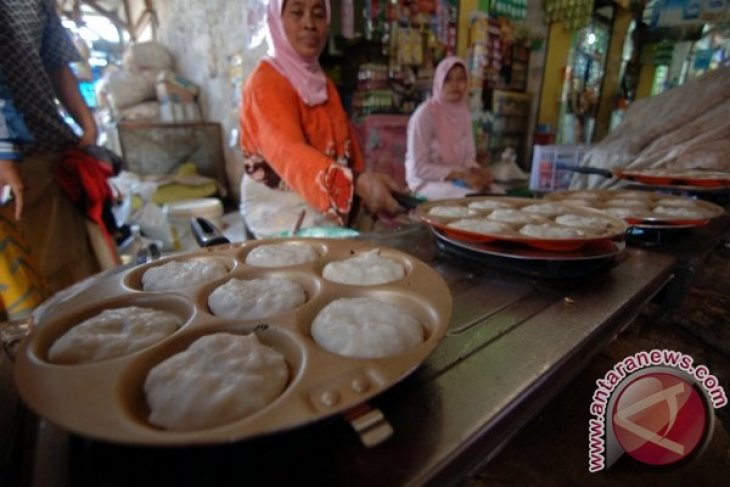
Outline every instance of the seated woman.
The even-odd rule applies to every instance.
[[[241,211],[248,227],[257,237],[269,235],[292,229],[302,211],[306,211],[302,227],[329,226],[346,226],[354,222],[359,196],[372,214],[382,211],[394,213],[401,209],[391,195],[391,191],[401,190],[389,175],[365,172],[362,152],[334,85],[322,71],[318,58],[326,43],[331,10],[329,0],[271,0],[267,8],[270,54],[254,69],[243,90],[241,118],[241,145],[244,155],[245,175],[241,185]]]
[[[420,105],[409,120],[407,131],[406,180],[411,191],[428,199],[460,198],[469,193],[486,191],[490,186],[491,180],[490,173],[476,162],[476,151],[472,129],[471,115],[467,103],[467,75],[465,63],[459,57],[449,56],[439,63],[434,76],[432,96]]]

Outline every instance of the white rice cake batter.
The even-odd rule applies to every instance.
[[[403,265],[395,259],[381,256],[379,249],[373,249],[345,260],[328,263],[323,270],[323,277],[329,281],[352,285],[377,285],[396,281],[405,277],[405,270]]]
[[[215,289],[208,298],[208,306],[214,314],[221,317],[247,319],[267,317],[296,308],[306,302],[306,292],[298,282],[283,278],[273,277],[248,280],[232,279]]]
[[[541,204],[534,204],[523,207],[520,211],[545,215],[552,215],[561,213],[565,211],[564,207],[556,204],[548,203],[543,203]]]
[[[540,216],[534,214],[526,213],[520,210],[510,209],[496,209],[487,217],[492,220],[509,223],[518,223],[522,224],[531,223],[541,220]]]
[[[511,232],[511,227],[508,225],[503,223],[492,221],[486,218],[481,218],[477,219],[463,219],[448,224],[447,227],[483,234],[499,234]]]
[[[675,198],[666,198],[658,200],[655,204],[656,206],[675,207],[681,207],[694,209],[698,209],[698,205],[694,201],[689,199]]]
[[[645,208],[648,206],[648,202],[646,200],[637,198],[615,198],[606,202],[606,206],[619,207]]]
[[[621,218],[645,218],[649,210],[645,208],[636,208],[614,207],[606,208],[602,210],[616,217]]]
[[[657,215],[682,218],[699,219],[709,217],[708,212],[704,211],[704,209],[696,206],[691,208],[686,207],[668,206],[656,206],[653,211]]]
[[[585,237],[586,233],[582,230],[578,228],[570,227],[549,223],[543,224],[529,224],[522,227],[519,231],[520,234],[532,237],[545,238],[576,238]]]
[[[47,356],[52,363],[77,364],[102,361],[129,354],[147,347],[162,340],[179,329],[183,321],[178,316],[169,312],[154,309],[132,306],[120,308],[107,309],[75,326],[53,343]]]
[[[580,198],[566,198],[560,201],[566,203],[577,206],[586,207],[592,207],[596,202],[595,200],[591,200]]]
[[[142,276],[142,285],[144,291],[173,291],[211,281],[226,275],[229,270],[225,264],[215,259],[200,258],[184,261],[170,261],[165,264],[148,269]]]
[[[594,216],[586,216],[570,214],[558,216],[555,220],[556,223],[567,226],[575,227],[588,228],[596,230],[606,230],[612,228],[612,222],[605,218]]]
[[[340,355],[358,358],[377,358],[398,355],[416,346],[424,341],[424,328],[417,318],[407,310],[395,304],[370,298],[342,298],[332,302],[319,312],[311,326],[311,333],[315,342],[327,351]]]
[[[152,369],[146,379],[144,388],[150,411],[149,422],[174,431],[190,431],[224,425],[245,417],[267,406],[283,392],[288,382],[289,372],[284,356],[276,350],[261,343],[255,335],[244,336],[225,333],[219,333],[198,338],[188,349],[169,358]]]
[[[463,217],[468,216],[475,213],[467,207],[463,206],[436,206],[429,209],[429,214],[434,216],[449,217]]]
[[[312,246],[304,244],[298,244],[285,243],[279,244],[261,245],[252,250],[246,257],[246,264],[258,267],[284,267],[302,264],[314,261],[320,257],[318,253]]]
[[[503,201],[491,200],[481,200],[472,202],[468,206],[469,208],[479,210],[490,210],[504,208],[512,208],[512,205],[508,203]]]

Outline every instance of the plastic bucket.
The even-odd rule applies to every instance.
[[[168,203],[164,208],[170,226],[172,246],[175,251],[195,250],[198,246],[191,229],[190,222],[191,218],[202,217],[210,220],[213,224],[222,229],[222,224],[223,206],[220,200],[215,198],[203,198],[199,199],[184,200]]]

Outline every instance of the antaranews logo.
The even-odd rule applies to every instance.
[[[625,453],[643,463],[654,465],[672,464],[698,454],[709,440],[713,428],[714,410],[727,405],[727,397],[717,378],[703,365],[695,366],[692,356],[669,350],[651,350],[626,357],[595,382],[597,386],[590,406],[589,435],[589,472],[596,472],[609,468]]]

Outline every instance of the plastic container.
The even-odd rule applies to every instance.
[[[164,206],[164,211],[170,224],[172,247],[176,251],[197,249],[198,246],[192,233],[190,222],[191,218],[202,217],[209,220],[220,229],[222,229],[222,224],[223,206],[220,200],[216,198],[202,198],[198,199],[183,200],[170,203]]]
[[[571,180],[576,172],[556,167],[560,163],[572,166],[580,165],[585,155],[591,148],[590,146],[556,145],[535,145],[533,151],[533,158],[530,177],[529,189],[533,191],[546,192],[565,190],[569,188]]]

